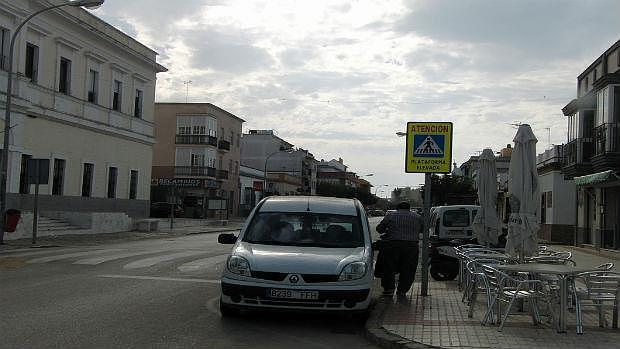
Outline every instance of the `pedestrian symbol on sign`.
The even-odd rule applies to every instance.
[[[444,155],[445,135],[414,135],[414,150],[413,155],[417,157],[435,157],[442,158]]]

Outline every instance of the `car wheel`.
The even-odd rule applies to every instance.
[[[223,318],[232,317],[238,317],[240,314],[240,310],[238,309],[225,304],[220,300],[219,305],[221,315]]]
[[[440,263],[438,264],[430,264],[430,274],[433,279],[437,281],[445,281],[454,280],[458,274],[458,268],[451,267],[445,264]]]

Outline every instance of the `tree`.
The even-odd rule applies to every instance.
[[[477,196],[477,193],[475,189],[471,178],[463,176],[452,176],[448,174],[441,176],[433,174],[431,178],[431,205],[434,206],[448,205],[465,204],[475,204]],[[421,192],[424,198],[424,188]]]
[[[376,198],[367,191],[362,190],[358,190],[357,188],[350,187],[340,184],[331,183],[325,182],[321,182],[317,184],[317,194],[322,196],[326,196],[344,198],[357,198],[365,206],[374,204],[376,202]]]

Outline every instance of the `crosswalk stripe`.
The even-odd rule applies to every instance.
[[[124,275],[104,274],[97,277],[108,278],[134,279],[141,280],[166,281],[189,282],[200,283],[219,284],[221,280],[215,280],[192,278],[178,278],[158,277],[150,276],[128,275]]]
[[[214,266],[219,263],[226,261],[229,255],[228,253],[223,255],[219,255],[205,258],[196,260],[183,264],[177,268],[178,270],[186,272],[189,271],[194,271],[202,269],[207,269],[212,266]]]
[[[74,251],[77,249],[73,248],[55,249],[47,248],[43,248],[45,249],[36,249],[38,250],[28,249],[31,251],[29,252],[10,254],[3,254],[0,258],[7,257],[24,257],[40,255],[45,254],[52,254],[60,252]]]
[[[123,249],[104,249],[100,250],[94,250],[90,251],[58,255],[38,258],[33,259],[28,261],[28,263],[45,263],[70,258],[87,256],[89,255],[121,251]]]
[[[103,256],[77,260],[72,264],[89,265],[95,265],[114,260],[130,257],[151,254],[160,253],[168,250],[151,250],[149,251],[140,251],[126,252],[108,255]]]
[[[123,269],[135,269],[149,267],[154,265],[160,263],[180,258],[188,257],[201,254],[205,254],[205,251],[186,251],[184,252],[179,252],[171,254],[164,255],[147,258],[135,261],[124,265]]]

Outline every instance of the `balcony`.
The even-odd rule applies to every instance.
[[[616,170],[620,169],[620,124],[616,123],[608,123],[597,126],[593,130],[593,142],[594,148],[592,160],[592,164],[596,172],[610,170]]]
[[[230,144],[232,144],[228,141],[222,140],[220,140],[218,144],[218,149],[223,150],[229,151],[230,149]]]
[[[591,170],[591,160],[593,149],[592,139],[588,138],[578,138],[564,145],[564,158],[563,171],[568,178],[588,174]]]
[[[204,135],[179,135],[177,134],[175,138],[175,144],[187,144],[204,145],[208,145],[217,146],[217,138],[212,136]]]
[[[203,177],[216,177],[216,169],[211,167],[191,166],[174,166],[174,176],[182,176]]]
[[[222,179],[227,180],[229,176],[228,175],[228,171],[224,170],[217,170],[216,177],[218,179]]]

